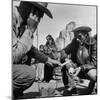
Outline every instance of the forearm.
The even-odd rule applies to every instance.
[[[36,59],[40,62],[44,62],[43,63],[47,62],[48,58],[46,55],[41,52],[36,48],[33,46],[32,45],[31,51],[30,49],[29,53],[31,56],[31,57]]]
[[[38,61],[40,62],[46,63],[48,61],[48,57],[44,54],[40,52],[37,54],[38,55],[33,58],[40,60]]]

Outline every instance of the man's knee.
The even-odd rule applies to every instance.
[[[13,69],[13,75],[16,75],[14,74],[18,75],[22,75],[23,77],[28,76],[33,79],[34,77],[35,79],[35,70],[32,66],[24,65],[14,65],[12,69]]]
[[[35,80],[36,76],[36,74],[35,69],[30,66],[29,65],[27,69],[26,67],[25,73],[28,77],[29,76],[30,79]]]
[[[13,87],[16,89],[24,89],[22,90],[26,89],[31,86],[35,79],[36,73],[35,75],[35,71],[31,66],[23,65],[14,65],[13,68]]]
[[[92,69],[88,71],[87,75],[89,76],[91,80],[96,81],[97,72],[96,69]]]

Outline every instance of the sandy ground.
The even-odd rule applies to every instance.
[[[33,83],[31,87],[24,91],[24,95],[20,98],[23,99],[29,99],[34,98],[49,97],[64,96],[70,96],[69,92],[65,90],[67,89],[64,88],[64,85],[62,81],[62,76],[60,76],[60,80],[51,80],[49,83],[36,81]],[[87,89],[89,82],[89,80],[83,80],[83,82],[79,84],[76,85],[77,93],[73,94],[76,95],[82,95],[80,94],[84,95],[87,91]],[[56,78],[58,78],[57,76]]]
[[[24,91],[24,95],[20,98],[23,99],[28,99],[35,98],[50,97],[56,97],[61,96],[59,97],[64,96],[70,96],[68,92],[66,92],[63,84],[61,80],[60,81],[52,80],[48,83],[42,82],[34,82],[31,87]],[[87,85],[88,81],[87,80],[83,81],[86,83],[79,85],[77,85],[77,88],[80,88],[82,93],[84,94],[84,90],[85,92],[87,87],[88,83]],[[77,95],[79,94],[74,94]]]

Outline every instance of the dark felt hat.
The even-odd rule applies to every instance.
[[[90,27],[86,26],[83,26],[79,27],[73,30],[73,32],[77,33],[82,32],[90,32],[92,29]]]
[[[73,31],[75,35],[76,38],[80,32],[83,34],[88,34],[88,31],[89,33],[92,29],[90,27],[86,26],[83,26],[79,27],[73,30]],[[88,45],[92,45],[96,43],[96,40],[94,38],[90,37],[88,37],[85,41],[86,44]]]
[[[47,7],[48,3],[44,2],[33,2],[25,1],[21,1],[19,6],[16,6],[20,14],[24,21],[27,20],[28,16],[29,16],[30,12],[31,11],[33,7],[37,7],[38,8],[42,11],[48,16],[51,18],[53,18],[53,17],[50,11],[49,12],[49,8],[48,10]]]
[[[48,16],[51,18],[53,18],[53,17],[50,11],[49,12],[49,8],[48,10],[47,7],[48,3],[44,2],[32,2],[33,5],[37,7],[42,11]]]
[[[79,36],[77,35],[81,32],[83,34],[88,34],[88,31],[89,33],[92,29],[90,27],[86,26],[82,26],[75,28],[73,31],[75,36]]]

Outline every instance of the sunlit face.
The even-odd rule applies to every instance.
[[[31,11],[27,20],[27,24],[29,28],[30,28],[33,33],[34,33],[40,21],[43,16],[43,12],[41,11],[37,8],[33,8]]]
[[[35,14],[34,16],[31,12],[27,20],[27,24],[29,29],[34,33],[38,25],[39,21],[39,19],[37,15]]]

